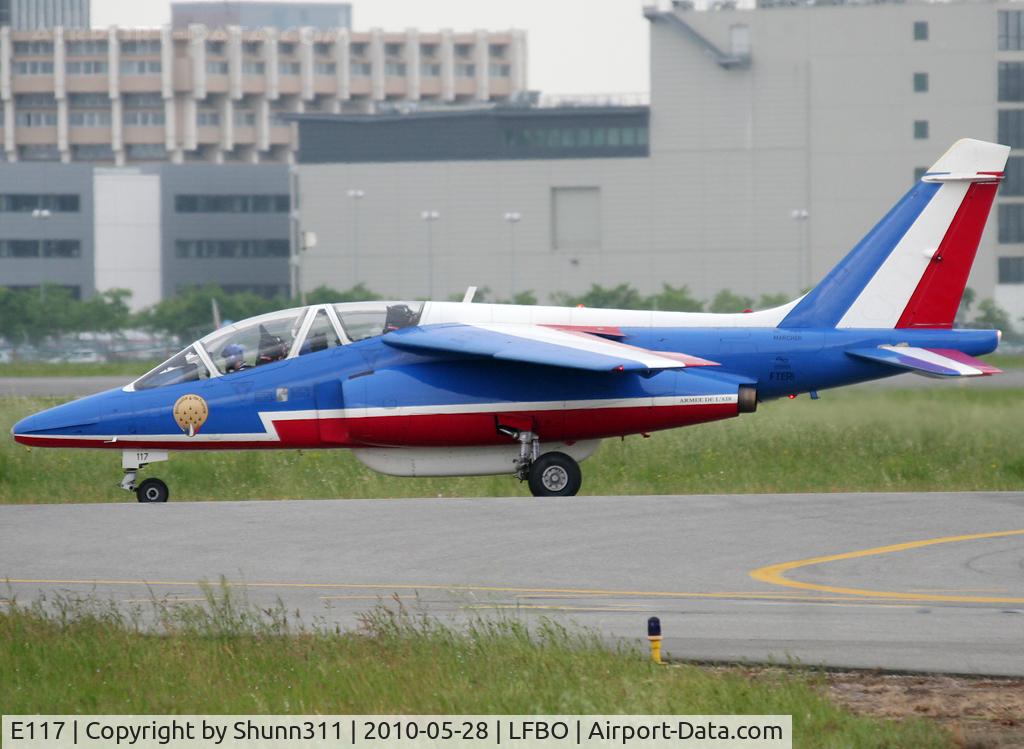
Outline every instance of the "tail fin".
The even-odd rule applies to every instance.
[[[955,143],[922,178],[820,283],[797,304],[778,326],[787,328],[951,328],[1009,152],[1008,146],[964,138]]]

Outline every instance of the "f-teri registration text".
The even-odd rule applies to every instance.
[[[348,715],[164,715],[154,716],[108,715],[2,716],[2,745],[7,749],[98,747],[196,749],[253,747],[322,747],[382,749],[409,749],[433,747],[440,749],[477,749],[504,746],[516,749],[609,749],[616,747],[649,749],[792,749],[792,718],[787,715],[431,715]]]

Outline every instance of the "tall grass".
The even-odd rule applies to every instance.
[[[961,388],[824,392],[819,402],[804,397],[761,404],[757,413],[721,422],[640,437],[606,440],[596,455],[584,464],[584,494],[742,493],[757,492],[991,490],[1024,490],[1024,389],[973,389]],[[200,499],[461,496],[527,495],[526,487],[509,476],[423,479],[385,477],[364,468],[346,450],[315,451],[176,453],[169,463],[150,466],[141,476],[159,476],[169,483],[173,500]],[[118,451],[30,449],[0,437],[0,503],[129,501],[130,497],[116,488],[121,475]],[[51,398],[0,398],[0,435],[5,435],[17,418],[57,403]]]
[[[824,696],[823,681],[813,674],[795,671],[750,675],[741,670],[707,670],[691,666],[654,667],[640,651],[625,647],[613,649],[595,636],[544,620],[532,629],[514,618],[476,619],[458,628],[403,608],[380,606],[363,616],[360,631],[344,633],[291,620],[281,608],[257,612],[224,589],[209,591],[206,605],[174,607],[154,602],[152,609],[127,614],[113,604],[61,598],[0,612],[0,703],[6,713],[400,713],[411,714],[456,713],[499,714],[562,713],[793,714],[796,747],[947,747],[951,740],[941,729],[921,721],[891,722],[857,717],[833,704]]]

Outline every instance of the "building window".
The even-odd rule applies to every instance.
[[[1016,10],[998,11],[998,49],[1002,51],[1015,51],[1024,49],[1021,42],[1024,37],[1024,12]]]
[[[351,55],[356,56],[365,56],[367,52],[367,44],[363,42],[350,43],[350,51]]]
[[[600,187],[556,187],[551,190],[552,210],[552,234],[553,250],[588,250],[601,248],[601,236]]]
[[[913,27],[913,39],[916,41],[925,41],[929,39],[929,26],[927,21],[915,21]]]
[[[389,62],[385,64],[385,75],[396,77],[405,76],[407,68],[405,63]]]
[[[107,40],[82,40],[80,41],[69,41],[66,48],[68,56],[93,56],[106,55],[108,51]]]
[[[206,66],[206,73],[212,75],[227,75],[229,67],[227,61],[207,61]]]
[[[471,44],[456,44],[454,47],[454,52],[456,57],[462,59],[471,59],[473,48]]]
[[[180,194],[175,196],[175,211],[181,213],[286,213],[290,211],[290,198],[288,194],[278,195],[214,195],[202,194],[196,195]]]
[[[253,239],[251,240],[179,240],[175,242],[175,254],[178,259],[231,258],[253,258],[288,257],[290,253],[289,239]]]
[[[403,55],[403,45],[399,43],[387,43],[385,46],[385,55],[389,57],[397,57]]]
[[[261,61],[243,61],[242,66],[242,72],[246,75],[265,75],[265,63]]]
[[[81,256],[81,246],[79,240],[14,240],[0,240],[0,257],[17,258],[76,258]]]
[[[206,41],[206,51],[207,55],[222,56],[224,53],[225,46],[223,41]]]
[[[255,56],[260,56],[262,53],[262,46],[261,42],[255,41],[244,41],[242,47],[244,55]]]
[[[164,105],[161,95],[157,93],[143,93],[133,94],[127,93],[123,95],[123,104],[126,109],[156,108],[162,109]]]
[[[919,183],[928,170],[928,167],[915,167],[914,172],[914,183]]]
[[[108,62],[101,60],[83,60],[81,61],[68,61],[65,65],[65,70],[68,75],[105,75],[108,71]]]
[[[57,124],[57,116],[56,112],[42,111],[16,111],[15,118],[15,125],[18,127],[30,128],[43,127],[55,127]]]
[[[86,110],[84,111],[70,111],[68,115],[68,122],[70,127],[108,127],[111,123],[111,114],[110,110]]]
[[[322,42],[318,42],[314,44],[314,55],[322,57],[326,57],[330,55],[332,46],[330,43]]]
[[[1024,148],[1024,110],[1000,110],[998,114],[998,141],[1015,149]]]
[[[1007,162],[1004,174],[1004,179],[999,189],[1000,196],[1024,196],[1024,157],[1011,156]]]
[[[913,76],[913,91],[919,93],[929,91],[929,77],[927,72],[916,72]]]
[[[282,42],[284,41],[278,43],[278,50],[279,54],[284,55],[293,55],[295,52],[295,43],[291,42]]]
[[[998,260],[998,284],[1024,284],[1024,257],[1000,257]]]
[[[139,161],[162,161],[167,159],[167,152],[164,144],[150,143],[143,144],[128,144],[126,147],[126,154],[129,159]]]
[[[251,127],[255,126],[256,117],[254,112],[246,110],[235,110],[233,117],[234,124],[237,126],[246,127]]]
[[[164,126],[165,122],[165,116],[163,111],[133,110],[135,111],[124,111],[122,120],[123,124],[129,126],[152,127]]]
[[[1002,244],[1024,243],[1024,204],[1020,203],[1000,204],[998,208],[998,241]]]
[[[510,64],[504,63],[489,63],[489,76],[497,78],[506,78],[511,76],[511,68]]]
[[[159,55],[161,51],[160,39],[149,39],[147,40],[122,40],[120,44],[122,55],[136,56],[141,55]]]
[[[913,133],[914,139],[927,139],[929,136],[929,120],[915,120],[913,127]]]
[[[505,59],[508,49],[507,45],[501,44],[491,44],[489,47],[489,57],[493,59],[500,60]]]
[[[471,78],[476,76],[476,65],[471,63],[457,63],[455,66],[455,75],[458,77],[462,77]]]
[[[438,45],[433,43],[426,43],[421,45],[420,50],[422,57],[431,58],[435,57],[438,53]]]
[[[54,52],[53,43],[46,41],[28,41],[26,42],[14,42],[13,49],[14,55],[19,56],[52,56]]]
[[[20,75],[52,75],[54,71],[53,61],[16,61],[12,67],[14,72]]]
[[[279,73],[285,75],[299,75],[301,70],[301,66],[299,62],[289,62],[283,61],[279,63]]]
[[[112,148],[109,144],[79,144],[71,146],[73,161],[94,161],[107,162],[115,160]]]
[[[54,213],[77,213],[80,209],[80,200],[78,194],[44,194],[11,193],[7,194],[0,194],[0,212],[27,213],[40,209],[44,209]]]
[[[371,75],[371,64],[364,62],[352,62],[350,65],[350,71],[352,76],[367,76]]]
[[[159,74],[161,71],[161,62],[158,60],[122,60],[120,63],[120,72],[124,75],[136,75]]]
[[[422,63],[420,66],[420,72],[422,77],[440,77],[441,73],[441,65],[436,63]]]
[[[214,111],[205,111],[199,110],[196,116],[197,122],[197,126],[202,127],[218,127],[220,124],[220,116],[218,112]]]
[[[316,75],[330,76],[336,74],[336,64],[332,62],[328,63],[321,62],[317,62],[314,67]]]
[[[1024,62],[998,62],[998,100],[1002,102],[1017,102],[1024,101]]]

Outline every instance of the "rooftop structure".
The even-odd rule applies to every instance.
[[[351,4],[335,2],[275,2],[271,0],[207,0],[198,2],[171,2],[172,26],[176,28],[186,28],[194,23],[212,27],[239,26],[247,30],[268,27],[287,29],[310,27],[321,29],[351,28]]]
[[[80,29],[90,28],[90,0],[0,0],[0,27],[9,26],[18,31],[50,30],[58,27]]]

